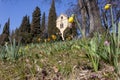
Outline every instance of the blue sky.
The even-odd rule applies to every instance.
[[[3,27],[5,23],[8,19],[9,17],[10,19],[10,30],[15,30],[17,26],[18,27],[19,27],[21,23],[23,16],[27,15],[30,16],[30,22],[32,18],[32,14],[36,6],[39,6],[41,10],[41,13],[45,12],[48,17],[48,15],[51,3],[51,1],[49,0],[48,1],[46,0],[47,1],[41,0],[0,0],[0,25],[1,23],[0,34],[2,31]],[[64,12],[68,9],[70,5],[67,4],[70,3],[76,3],[77,0],[62,0],[62,3],[56,3],[56,9],[57,15],[60,15],[60,13],[66,13]]]

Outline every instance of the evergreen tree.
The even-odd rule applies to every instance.
[[[30,27],[30,20],[28,15],[27,20],[27,26],[26,30],[29,34],[31,30]]]
[[[17,40],[16,41],[16,42],[20,42],[20,40],[19,36],[20,38],[19,34],[20,30],[19,32],[19,28],[16,28],[14,34],[13,35],[13,39]]]
[[[41,38],[44,39],[48,37],[46,25],[45,16],[45,11],[42,16],[42,24],[41,29],[42,33]]]
[[[26,14],[26,16],[24,16],[20,27],[19,30],[19,32],[17,36],[19,36],[21,38],[21,42],[27,44],[25,43],[30,43],[31,41],[30,27],[30,23],[29,18]]]
[[[53,34],[57,33],[58,30],[56,26],[56,20],[57,16],[56,15],[55,4],[54,0],[52,0],[51,8],[50,8],[48,20],[48,35],[51,36]]]
[[[7,43],[9,41],[10,31],[9,26],[10,28],[10,19],[8,19],[8,23],[7,21],[4,26],[3,31],[0,37],[0,45],[4,45],[6,41]]]
[[[26,32],[30,33],[30,23],[29,18],[26,14],[26,16],[24,16],[19,30],[21,31],[19,32]]]
[[[15,31],[15,35],[18,36],[20,31],[19,32],[19,28],[16,28]]]
[[[35,37],[39,35],[41,31],[40,32],[41,23],[40,25],[41,16],[41,12],[39,7],[36,7],[36,8],[32,15],[32,21],[31,28],[31,32],[34,38]]]
[[[10,19],[7,20],[9,21],[5,23],[2,34],[7,34],[9,37],[10,32],[9,28],[10,24]]]
[[[42,33],[45,29],[45,11],[42,16],[42,23],[41,26],[42,24],[41,29]]]

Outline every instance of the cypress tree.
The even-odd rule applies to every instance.
[[[7,20],[9,21],[5,23],[2,34],[7,34],[9,37],[10,32],[9,28],[10,24],[10,19]]]
[[[52,0],[51,8],[50,8],[48,20],[48,35],[51,36],[53,34],[57,33],[58,30],[56,26],[56,17],[57,19],[56,13],[55,4],[54,0]]]
[[[20,27],[19,30],[18,36],[21,37],[21,42],[27,44],[25,43],[30,43],[31,41],[30,27],[29,17],[27,15],[25,16],[24,16]]]
[[[34,38],[35,37],[39,35],[41,31],[40,32],[41,23],[40,25],[41,16],[41,12],[39,7],[36,7],[36,8],[32,15],[32,21],[31,28],[31,32]]]
[[[26,16],[24,16],[19,30],[21,32],[28,32],[29,34],[30,30],[30,23],[29,18],[26,14]]]
[[[31,31],[30,26],[30,20],[28,15],[27,19],[27,23],[26,27],[27,26],[26,30],[29,34],[30,33],[30,29]]]
[[[16,28],[14,32],[14,34],[12,34],[12,39],[15,39],[17,44],[19,42],[21,41],[20,33],[19,35],[20,32],[20,29],[18,28]]]
[[[43,32],[45,28],[45,11],[42,16],[42,19],[41,30]]]
[[[15,31],[15,35],[18,36],[20,31],[19,32],[19,28],[16,28]]]
[[[10,31],[9,26],[10,28],[10,19],[8,19],[8,20],[5,24],[3,30],[3,31],[0,37],[0,45],[4,45],[6,43],[4,42],[9,42]]]
[[[45,15],[45,11],[42,16],[42,24],[41,29],[42,33],[41,38],[43,39],[48,38],[47,30],[46,26]]]

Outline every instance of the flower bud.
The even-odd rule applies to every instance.
[[[108,10],[111,6],[111,4],[106,4],[104,8],[106,10]]]
[[[72,17],[71,16],[68,20],[69,23],[73,23],[74,22],[74,18]]]

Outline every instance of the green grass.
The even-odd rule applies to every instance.
[[[115,78],[114,71],[110,71],[109,68],[107,72],[105,69],[104,71],[105,65],[107,65],[111,67],[110,65],[104,63],[104,66],[102,63],[102,65],[104,68],[99,68],[101,69],[97,72],[94,72],[92,65],[92,64],[86,55],[86,53],[81,45],[82,40],[73,40],[71,41],[56,42],[50,43],[46,43],[30,44],[26,46],[21,46],[20,48],[24,54],[24,56],[20,57],[16,60],[11,61],[7,60],[3,61],[2,59],[0,62],[0,80],[38,80],[51,80],[55,79],[62,80],[83,80],[83,77],[85,80],[85,78],[93,80],[99,80],[103,78],[110,79],[114,80]],[[100,75],[103,77],[99,77],[99,75]],[[96,74],[100,74],[98,75]]]

